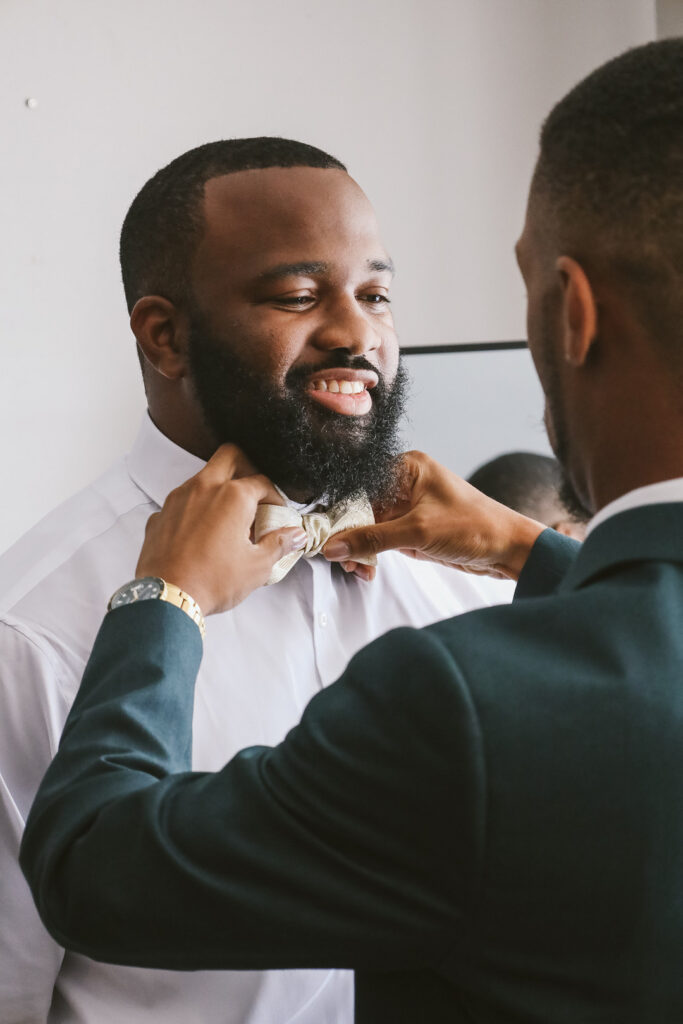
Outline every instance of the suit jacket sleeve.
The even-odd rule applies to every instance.
[[[581,547],[579,542],[564,536],[549,528],[539,535],[520,575],[513,599],[548,596],[555,592],[575,559]]]
[[[61,944],[95,958],[142,966],[182,969],[323,966],[380,968],[421,967],[443,957],[447,938],[466,933],[476,895],[484,831],[484,764],[477,717],[453,658],[433,634],[407,629],[393,631],[355,656],[341,680],[312,699],[300,723],[277,748],[255,747],[242,751],[218,773],[190,773],[193,685],[202,654],[199,632],[182,611],[151,600],[113,611],[105,618],[56,757],[43,782],[27,823],[21,860],[44,923]]]

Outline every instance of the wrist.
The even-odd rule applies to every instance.
[[[511,518],[501,551],[500,560],[496,567],[510,579],[517,581],[539,536],[547,527],[543,524],[515,512]]]

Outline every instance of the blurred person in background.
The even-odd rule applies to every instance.
[[[477,468],[468,479],[469,483],[489,497],[576,540],[584,540],[587,520],[585,509],[572,514],[563,502],[564,478],[561,467],[555,458],[535,453],[522,451],[502,454]]]

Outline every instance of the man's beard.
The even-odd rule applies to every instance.
[[[589,508],[583,503],[566,471],[562,468],[562,478],[559,490],[559,497],[561,503],[568,513],[571,519],[579,523],[583,523],[587,522],[591,519],[593,514]]]
[[[546,405],[545,420],[548,437],[550,444],[561,470],[561,480],[558,492],[560,502],[571,518],[578,522],[587,522],[593,514],[580,497],[569,474],[569,450],[568,433],[561,398],[559,374],[549,331],[550,317],[548,303],[541,312],[540,331],[543,355],[543,384]]]
[[[361,417],[343,416],[318,404],[306,394],[311,373],[342,368],[379,371],[363,357],[351,357],[338,350],[330,354],[328,365],[294,367],[286,376],[282,390],[246,365],[235,353],[234,348],[212,335],[200,314],[193,315],[189,345],[189,360],[194,388],[206,422],[218,445],[227,442],[238,444],[257,468],[287,493],[307,501],[322,497],[331,505],[365,492],[372,502],[389,502],[396,488],[396,466],[399,449],[398,423],[404,411],[407,388],[407,373],[401,364],[391,385],[381,376],[371,392],[373,402],[371,412]]]
[[[564,423],[564,418],[560,411],[560,404],[558,398],[558,390],[555,383],[556,378],[552,376],[547,384],[546,399],[546,420],[552,423],[553,430],[552,447],[561,471],[561,478],[558,490],[559,501],[571,519],[581,523],[589,521],[592,517],[592,512],[583,502],[568,472],[568,449],[567,434]]]

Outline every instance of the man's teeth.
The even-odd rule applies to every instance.
[[[332,379],[330,380],[317,380],[313,382],[313,390],[322,391],[328,391],[333,393],[350,394],[359,394],[365,390],[365,384],[360,381],[338,380]]]

